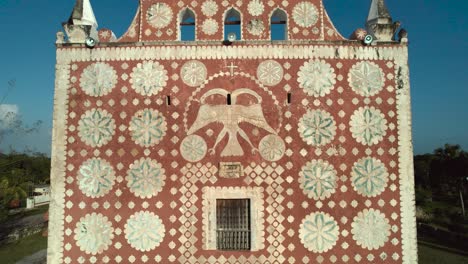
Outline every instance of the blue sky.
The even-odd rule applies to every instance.
[[[400,20],[409,33],[410,45],[410,62],[413,110],[413,126],[415,153],[431,152],[435,148],[447,143],[459,144],[468,151],[468,71],[466,65],[468,45],[468,17],[465,12],[468,8],[468,1],[454,0],[387,0],[387,4],[394,19]],[[7,95],[0,109],[0,117],[5,109],[18,112],[25,124],[31,126],[36,120],[44,121],[39,132],[27,135],[18,133],[0,139],[0,152],[6,151],[9,145],[20,151],[26,146],[49,155],[50,151],[51,137],[54,79],[55,49],[55,33],[62,28],[60,23],[67,20],[74,4],[74,0],[43,0],[39,1],[23,0],[0,0],[0,20],[2,41],[0,41],[0,101]],[[137,6],[138,0],[94,0],[92,4],[100,27],[110,28],[119,36],[124,33],[134,16]],[[357,27],[363,27],[368,11],[370,0],[323,0],[328,12],[335,25],[344,36],[349,36]],[[16,80],[15,88],[7,94],[9,80]],[[0,120],[0,130],[6,120]]]

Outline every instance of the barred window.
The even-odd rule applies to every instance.
[[[250,199],[216,199],[216,212],[217,222],[216,226],[217,242],[217,250],[251,250],[250,201]]]

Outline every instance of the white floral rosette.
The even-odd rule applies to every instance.
[[[323,110],[308,110],[299,121],[298,126],[298,130],[299,134],[304,141],[309,145],[316,146],[316,147],[323,146],[332,142],[336,134],[336,123],[330,113]]]
[[[337,173],[333,166],[326,161],[322,160],[313,160],[304,165],[299,175],[299,179],[300,187],[308,198],[312,198],[316,200],[323,200],[329,198],[336,191],[337,183]]]
[[[165,229],[164,225],[162,221],[158,216],[151,212],[145,211],[134,213],[128,220],[125,226],[125,237],[130,245],[134,248],[140,251],[145,252],[153,250],[160,245],[165,235]]]
[[[126,180],[127,182],[127,186],[134,195],[143,199],[147,198],[148,199],[157,195],[162,189],[165,184],[165,178],[166,180],[165,172],[161,164],[156,161],[149,158],[142,158],[130,165],[130,168],[127,172]]]
[[[163,138],[166,134],[167,128],[167,124],[163,115],[159,111],[152,109],[145,108],[135,113],[130,122],[129,126],[129,130],[133,141],[137,144],[144,147],[150,147],[160,143]]]
[[[359,160],[354,165],[351,172],[351,182],[354,189],[357,192],[361,195],[367,197],[375,197],[379,195],[384,191],[387,186],[388,182],[388,173],[386,168],[384,164],[379,160],[371,157],[367,157]]]
[[[91,158],[80,165],[77,177],[78,186],[81,191],[88,197],[95,198],[102,197],[109,193],[112,189],[116,179],[115,172],[110,163],[100,158]]]
[[[274,60],[266,60],[262,62],[258,65],[257,72],[257,77],[264,85],[269,86],[274,86],[278,84],[282,81],[284,73],[283,67],[282,67],[280,63]]]
[[[323,253],[328,251],[333,248],[336,244],[339,237],[339,228],[338,224],[332,216],[326,213],[322,212],[315,212],[305,217],[300,225],[299,232],[299,237],[303,245],[310,251],[316,253]]]
[[[185,84],[191,87],[196,87],[201,85],[206,80],[207,76],[207,69],[205,65],[201,62],[199,61],[193,60],[185,63],[182,67],[180,73],[182,79]]]
[[[105,110],[99,108],[95,108],[87,111],[83,114],[78,122],[78,135],[83,142],[87,145],[93,147],[100,147],[108,143],[112,138],[115,132],[116,125],[114,120],[111,114]]]
[[[168,78],[167,70],[165,70],[163,65],[159,64],[159,62],[145,61],[146,62],[139,63],[134,67],[132,72],[130,75],[131,77],[130,82],[134,90],[141,95],[146,96],[151,96],[156,95],[166,86]]]
[[[112,244],[112,240],[114,237],[114,230],[111,223],[105,215],[93,213],[86,215],[79,220],[74,231],[74,238],[78,247],[87,254],[91,254],[95,255],[99,253],[99,254],[108,249],[108,247]]]
[[[389,220],[385,216],[385,215],[378,210],[372,209],[365,209],[359,213],[353,220],[351,233],[352,233],[354,239],[358,245],[365,249],[371,250],[375,250],[381,248],[388,241],[390,234],[390,228]]]
[[[348,80],[349,84],[353,91],[362,96],[373,96],[379,93],[383,89],[385,82],[385,76],[382,69],[376,64],[372,62],[363,61],[353,65],[350,71],[348,76]]]
[[[322,97],[330,93],[336,83],[336,76],[335,71],[331,65],[324,61],[320,60],[315,60],[311,59],[302,66],[300,68],[298,75],[298,81],[300,88],[302,88],[307,95],[315,97]]]
[[[353,138],[355,138],[357,142],[367,146],[375,145],[382,141],[386,134],[387,128],[387,121],[384,114],[379,110],[373,107],[362,107],[355,111],[351,117],[350,124],[350,130],[352,134]]]
[[[83,91],[88,95],[95,97],[103,96],[109,94],[115,87],[117,83],[117,74],[113,67],[106,63],[97,62],[99,63],[94,63],[86,67],[81,75],[80,80],[80,85]]]
[[[207,18],[202,24],[202,30],[205,34],[209,35],[213,35],[217,32],[219,27],[217,21],[211,18]]]
[[[280,160],[284,155],[286,147],[282,138],[276,135],[271,134],[266,136],[260,141],[259,146],[259,151],[261,155],[265,160],[273,162],[276,161]]]
[[[155,3],[148,8],[146,16],[146,21],[147,19],[148,24],[155,28],[159,29],[164,28],[168,26],[172,20],[173,16],[173,12],[170,6],[165,3]]]
[[[300,2],[295,5],[292,11],[292,16],[295,23],[301,27],[310,27],[314,25],[318,22],[319,17],[319,13],[317,7],[313,4],[309,2],[303,1],[304,2]]]
[[[180,149],[181,154],[184,159],[190,162],[197,162],[203,159],[205,156],[207,152],[207,145],[204,139],[201,137],[197,135],[189,135],[181,142]]]

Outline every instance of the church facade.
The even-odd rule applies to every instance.
[[[350,38],[344,38],[333,25],[324,8],[322,0],[216,0],[196,1],[142,0],[134,20],[125,34],[117,39],[110,29],[99,29],[89,0],[78,0],[70,18],[64,25],[65,34],[58,32],[52,163],[52,196],[49,227],[48,263],[319,263],[417,263],[410,95],[407,35],[392,19],[383,0],[372,0],[365,29],[357,29]]]

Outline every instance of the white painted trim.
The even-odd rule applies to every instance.
[[[65,190],[66,164],[67,152],[66,148],[67,136],[68,93],[70,86],[69,79],[70,69],[70,65],[66,63],[62,64],[58,63],[56,67],[55,96],[54,101],[54,112],[52,138],[51,171],[51,198],[49,211],[48,238],[48,242],[47,263],[63,263],[64,237],[64,228]],[[63,51],[57,50],[57,58]]]
[[[411,264],[418,263],[417,244],[417,230],[416,221],[415,198],[414,168],[413,159],[412,125],[411,102],[409,76],[408,57],[407,48],[400,50],[399,55],[395,60],[396,65],[395,69],[397,78],[397,95],[398,129],[399,156],[400,197],[402,244],[402,250],[403,254],[402,259],[404,264]]]
[[[404,45],[387,45],[379,47],[368,47],[360,45],[353,46],[297,44],[298,45],[274,45],[268,44],[260,45],[239,46],[204,45],[188,46],[149,46],[127,47],[105,47],[92,49],[82,48],[62,48],[56,57],[59,64],[66,64],[71,62],[90,61],[125,61],[148,60],[171,60],[178,59],[182,60],[203,59],[211,59],[215,60],[226,59],[329,59],[381,60],[394,60],[401,57],[401,53],[408,49]]]

